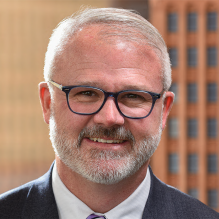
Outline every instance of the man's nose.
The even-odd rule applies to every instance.
[[[121,115],[116,106],[115,101],[113,97],[108,97],[108,98],[103,107],[98,113],[94,115],[94,122],[97,124],[101,125],[105,127],[111,127],[116,125],[120,126],[124,124],[124,117]]]

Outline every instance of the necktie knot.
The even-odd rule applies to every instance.
[[[107,217],[98,215],[93,214],[89,215],[86,219],[107,219],[105,218]]]

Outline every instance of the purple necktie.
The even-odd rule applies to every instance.
[[[99,219],[97,218],[107,219],[103,216],[95,215],[96,214],[92,214],[90,215],[85,219]]]

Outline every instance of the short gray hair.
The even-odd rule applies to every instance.
[[[62,53],[65,47],[69,41],[81,28],[94,24],[103,24],[109,27],[109,31],[104,35],[116,35],[122,36],[125,40],[134,41],[139,43],[146,42],[149,46],[153,47],[161,62],[162,70],[161,74],[163,78],[163,90],[169,90],[171,83],[171,68],[170,61],[166,45],[162,37],[154,26],[141,16],[135,12],[130,10],[113,8],[87,8],[78,12],[67,18],[58,24],[58,26],[54,29],[49,42],[45,58],[44,73],[44,77],[46,81],[50,80],[54,71],[55,63],[55,58]]]

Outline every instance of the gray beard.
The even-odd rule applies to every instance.
[[[84,128],[79,135],[78,139],[72,139],[72,135],[63,130],[59,130],[54,118],[54,116],[51,116],[49,125],[50,129],[50,139],[55,152],[62,162],[73,171],[79,174],[85,178],[93,182],[107,185],[116,183],[136,173],[143,164],[149,160],[149,159],[155,151],[160,141],[162,131],[161,124],[156,135],[146,137],[136,144],[134,137],[130,131],[122,127],[107,129],[97,126],[89,128]],[[125,149],[122,151],[116,151],[96,149],[96,148],[89,150],[83,150],[80,148],[81,142],[84,137],[93,137],[91,136],[100,137],[112,137],[115,139],[128,139],[131,143],[131,153]]]

